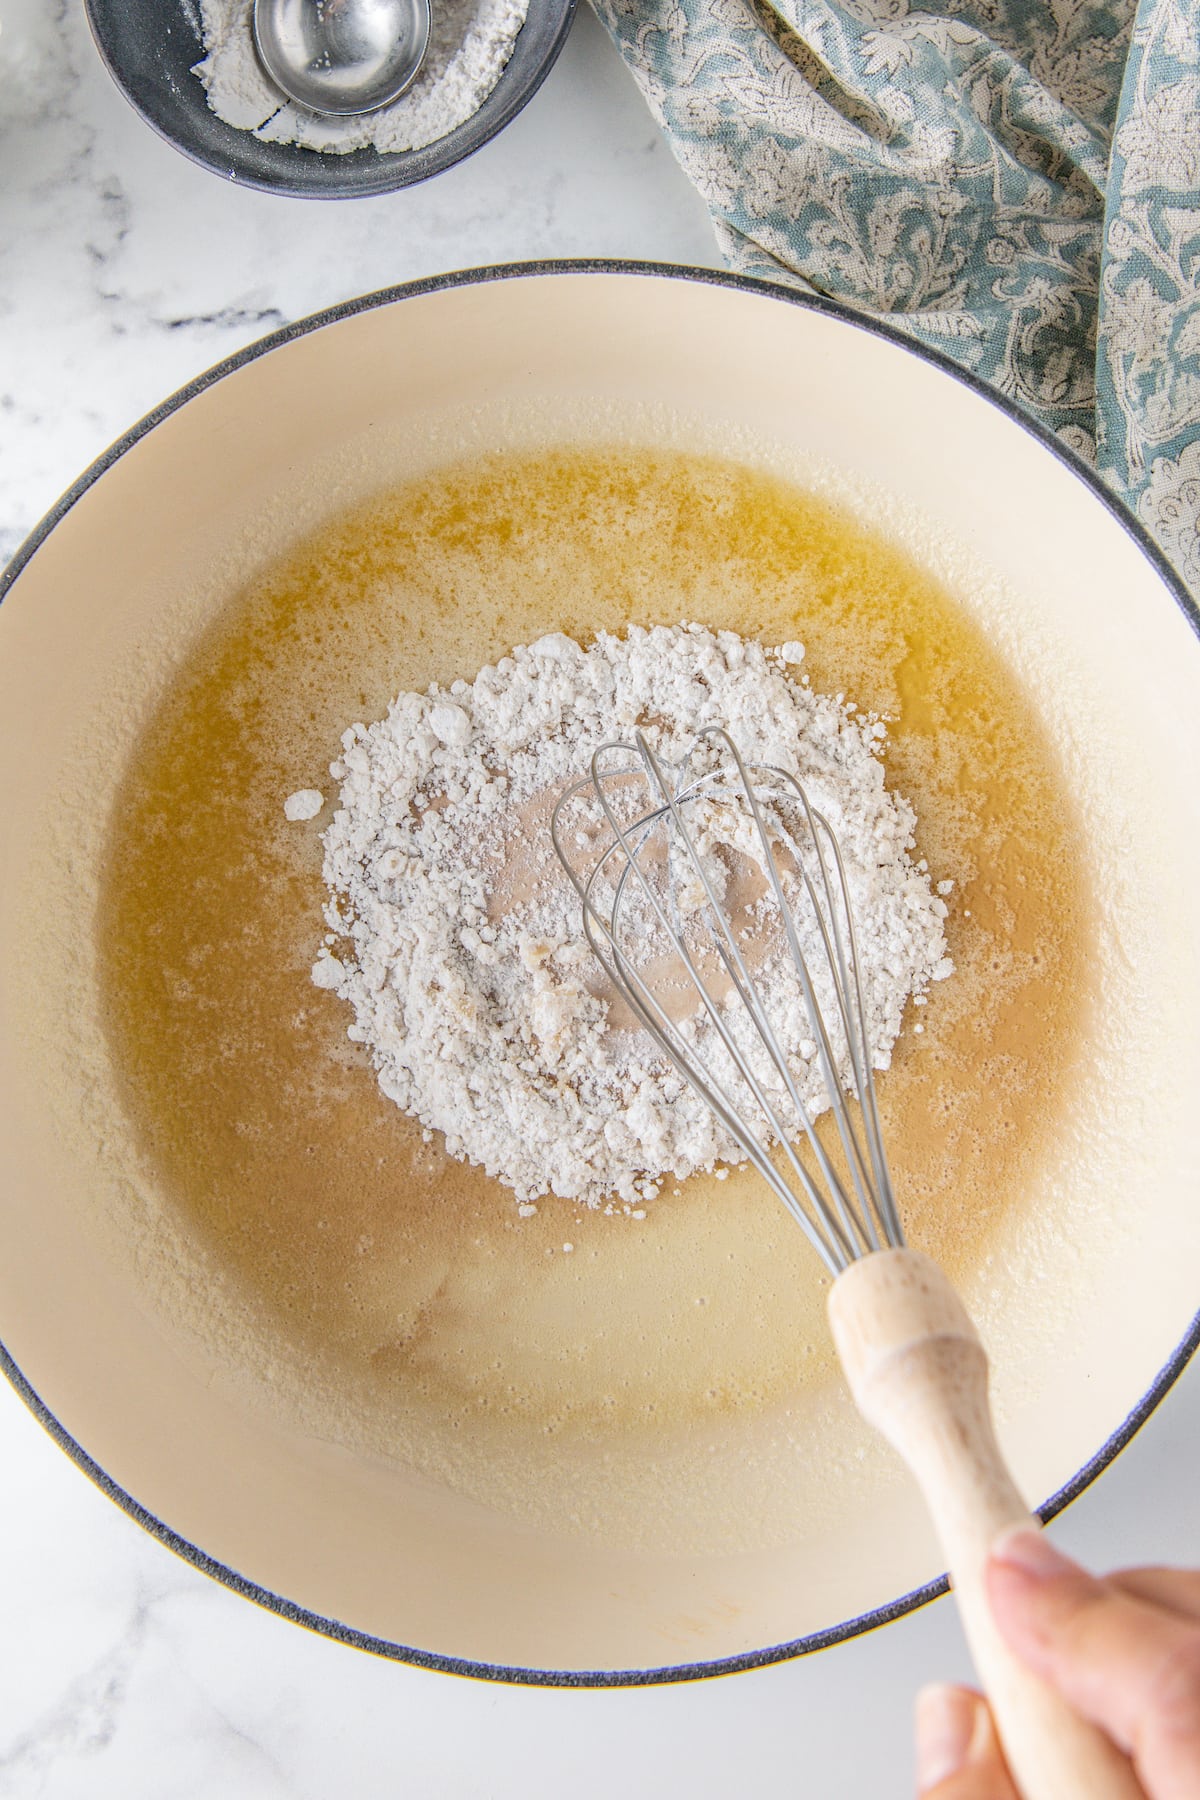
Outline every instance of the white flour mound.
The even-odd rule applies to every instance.
[[[422,67],[412,86],[393,103],[370,114],[342,118],[315,114],[284,101],[262,71],[255,52],[250,23],[253,0],[199,0],[206,57],[193,68],[205,88],[210,108],[224,121],[269,142],[292,143],[318,151],[345,153],[370,147],[382,153],[419,149],[446,136],[473,115],[491,92],[506,65],[528,9],[528,0],[433,0],[430,41]]]
[[[340,806],[323,836],[328,934],[312,980],[348,1001],[356,1015],[348,1035],[369,1048],[383,1093],[446,1139],[446,1149],[505,1182],[527,1208],[548,1192],[594,1207],[639,1209],[664,1180],[743,1156],[644,1032],[610,1017],[598,966],[582,938],[580,902],[556,863],[549,835],[549,805],[601,745],[641,728],[662,760],[680,762],[704,726],[723,723],[744,756],[796,774],[841,841],[855,915],[869,1035],[876,1067],[887,1068],[906,1002],[951,972],[942,931],[947,905],[933,893],[926,866],[912,860],[914,816],[906,801],[886,789],[879,753],[886,728],[788,673],[804,655],[796,643],[773,652],[735,635],[690,625],[601,635],[588,651],[558,633],[516,650],[469,683],[399,695],[383,721],[349,728],[331,774],[341,785]],[[797,982],[787,989],[784,958],[776,951],[761,971],[777,1009],[776,1026],[806,1102],[815,1113],[827,1103]]]

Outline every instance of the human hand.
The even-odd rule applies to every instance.
[[[1200,1571],[1152,1568],[1123,1571],[1106,1578],[1093,1577],[1054,1549],[1042,1534],[1026,1529],[1007,1534],[994,1549],[987,1568],[987,1594],[998,1627],[1014,1652],[1058,1691],[1076,1711],[1106,1733],[1130,1761],[1148,1800],[1200,1800]],[[923,1690],[917,1704],[917,1761],[919,1800],[1018,1800],[984,1699],[970,1689],[939,1686]]]

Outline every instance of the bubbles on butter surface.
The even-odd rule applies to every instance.
[[[307,980],[321,941],[319,844],[282,816],[287,794],[323,791],[346,719],[377,717],[397,690],[470,677],[512,643],[663,619],[688,616],[803,649],[812,683],[893,717],[888,776],[916,805],[923,854],[954,883],[948,925],[958,975],[931,994],[920,1035],[904,1030],[880,1096],[909,1235],[959,1270],[969,1265],[1044,1153],[1079,1036],[1073,993],[1086,991],[1091,904],[1071,820],[1036,722],[975,629],[918,569],[832,509],[747,472],[695,458],[625,452],[499,459],[443,476],[333,526],[244,595],[180,672],[126,786],[103,925],[116,1034],[165,1195],[255,1300],[263,1343],[294,1343],[308,1390],[295,1399],[330,1435],[410,1460],[492,1503],[543,1516],[574,1508],[598,1530],[690,1531],[727,1544],[794,1530],[828,1473],[856,1464],[836,1402],[817,1263],[774,1199],[744,1173],[663,1190],[652,1215],[585,1218],[546,1200],[522,1219],[479,1173],[460,1169],[380,1100],[362,1050],[344,1040],[341,1008]],[[701,1464],[714,1498],[684,1507],[677,1493]],[[568,1494],[604,1455],[612,1462],[584,1507]],[[183,977],[163,1006],[156,971],[166,963]],[[1001,804],[1007,838],[977,823]],[[186,837],[153,830],[186,812]],[[557,1446],[544,1466],[528,1446]]]

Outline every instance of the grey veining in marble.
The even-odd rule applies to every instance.
[[[915,1687],[925,1679],[966,1677],[967,1665],[953,1610],[944,1601],[871,1636],[798,1663],[710,1683],[618,1693],[504,1689],[404,1668],[325,1641],[246,1603],[187,1567],[125,1518],[71,1466],[11,1393],[0,1387],[0,1520],[0,1797],[13,1800],[187,1800],[200,1795],[263,1800],[392,1800],[393,1795],[461,1800],[610,1800],[614,1788],[636,1800],[679,1793],[706,1800],[793,1794],[800,1800],[902,1800],[911,1793],[907,1716]],[[1096,1562],[1196,1559],[1195,1493],[1200,1490],[1200,1367],[1193,1367],[1131,1447],[1055,1529],[1062,1543]]]
[[[245,1602],[176,1559],[96,1491],[0,1382],[0,1800],[518,1800],[590,1800],[795,1795],[806,1800],[902,1800],[912,1792],[908,1740],[912,1692],[922,1680],[967,1673],[954,1612],[943,1602],[884,1631],[800,1663],[690,1687],[609,1693],[505,1689],[403,1668],[316,1637]],[[134,420],[198,371],[272,327],[355,293],[452,268],[545,256],[604,255],[716,264],[706,212],[678,170],[607,39],[583,10],[562,58],[526,112],[474,160],[417,190],[342,206],[274,199],[231,187],[187,162],[142,125],[97,62],[77,0],[5,0],[0,43],[0,549],[7,554],[83,466]],[[1058,1527],[1063,1542],[1096,1561],[1200,1559],[1193,1495],[1200,1491],[1200,1368],[1191,1369],[1140,1437]]]
[[[283,199],[241,189],[192,164],[143,125],[99,63],[76,0],[8,0],[0,40],[0,440],[0,554],[6,556],[76,474],[119,433],[191,376],[263,333],[348,296],[449,269],[547,256],[602,255],[718,265],[706,211],[683,177],[614,51],[589,13],[581,12],[560,61],[525,112],[476,157],[416,189],[368,200],[337,203]]]

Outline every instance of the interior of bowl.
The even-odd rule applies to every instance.
[[[546,77],[566,39],[576,0],[555,0],[531,7],[500,78],[474,114],[446,136],[420,148],[382,155],[371,149],[335,154],[263,139],[228,123],[209,108],[205,89],[192,69],[205,53],[197,6],[172,2],[165,8],[154,0],[87,0],[87,14],[97,46],[111,75],[136,110],[160,134],[188,157],[223,177],[266,192],[302,198],[350,198],[377,195],[417,183],[449,168],[478,150],[517,115]]]
[[[1100,897],[1097,955],[1106,965],[1070,1107],[1030,1177],[1030,1203],[963,1256],[960,1277],[993,1356],[996,1403],[1005,1444],[1026,1494],[1040,1503],[1073,1482],[1142,1403],[1193,1327],[1200,1261],[1193,1096],[1200,1076],[1200,965],[1185,901],[1200,838],[1200,644],[1177,591],[1134,533],[1076,468],[971,386],[890,336],[758,284],[672,272],[554,266],[438,282],[345,308],[308,331],[237,357],[106,462],[22,563],[0,610],[0,870],[0,1232],[0,1333],[16,1368],[58,1429],[154,1524],[228,1578],[354,1640],[460,1668],[566,1680],[711,1669],[811,1645],[885,1614],[940,1573],[937,1549],[907,1479],[871,1445],[834,1381],[811,1404],[812,1478],[825,1497],[806,1516],[738,1543],[691,1527],[754,1467],[768,1484],[789,1468],[768,1417],[734,1417],[699,1442],[641,1436],[630,1454],[653,1472],[644,1531],[584,1518],[585,1506],[548,1518],[379,1455],[277,1401],[294,1375],[285,1353],[239,1376],[232,1311],[214,1311],[223,1271],[200,1257],[169,1304],[150,1277],[143,1248],[171,1203],[121,1157],[122,1123],[88,1043],[101,1043],[93,895],[121,770],[187,647],[247,580],[302,537],[384,489],[471,456],[547,444],[613,442],[715,453],[826,491],[934,567],[1022,684],[1071,787]],[[547,1451],[546,1475],[582,1493],[621,1447],[604,1443]]]

